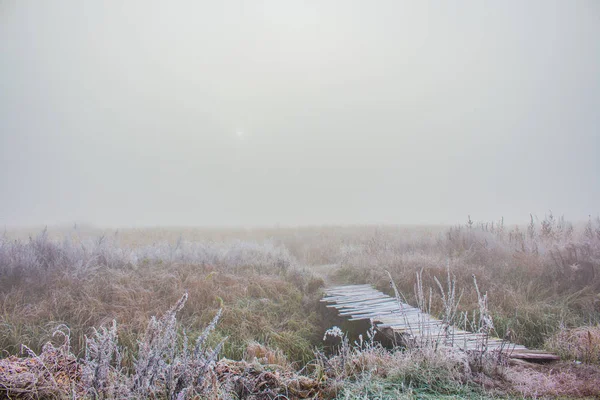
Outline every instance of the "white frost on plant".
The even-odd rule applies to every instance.
[[[344,337],[344,334],[340,328],[336,326],[332,326],[334,327],[328,329],[325,333],[323,338],[324,342],[326,340],[328,336],[333,338],[337,337],[342,338]]]

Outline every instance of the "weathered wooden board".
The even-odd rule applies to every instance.
[[[490,337],[486,339],[484,334],[465,331],[455,327],[446,325],[441,321],[418,309],[374,289],[371,285],[345,285],[326,288],[326,295],[321,301],[329,308],[337,310],[340,317],[346,318],[350,321],[369,320],[379,329],[389,329],[415,343],[424,343],[428,341],[435,340],[447,346],[454,346],[462,350],[473,351],[480,351],[484,345],[491,351],[502,351],[511,358],[517,359],[550,361],[560,359],[556,355],[537,350],[529,350],[524,346],[508,342],[498,338]]]

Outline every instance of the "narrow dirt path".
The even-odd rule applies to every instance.
[[[303,267],[310,271],[315,275],[323,279],[326,287],[333,285],[340,284],[339,280],[335,275],[335,271],[341,266],[338,264],[324,264],[320,265],[308,265]]]

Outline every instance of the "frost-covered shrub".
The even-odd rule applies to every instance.
[[[120,268],[144,266],[149,263],[158,263],[163,264],[176,263],[218,266],[225,269],[235,270],[244,266],[274,272],[285,270],[296,262],[285,247],[275,244],[271,241],[257,242],[251,241],[207,242],[187,242],[180,239],[176,244],[162,243],[138,247],[121,245],[117,235],[109,237],[104,236],[94,239],[79,240],[66,236],[61,240],[50,239],[45,229],[42,233],[25,241],[11,240],[5,236],[0,238],[0,283],[9,285],[25,280],[43,280],[54,272],[61,271],[84,276],[98,267]]]
[[[213,349],[207,347],[206,343],[209,335],[214,329],[221,315],[221,310],[200,335],[192,347],[184,331],[180,342],[176,315],[184,306],[188,297],[186,293],[162,318],[152,317],[145,333],[139,342],[133,373],[129,374],[121,367],[121,349],[118,343],[117,329],[115,321],[111,327],[95,330],[93,335],[87,339],[85,357],[82,376],[83,391],[94,398],[110,399],[117,398],[161,398],[183,400],[196,396],[213,394],[219,389],[213,378],[215,364],[225,338]]]

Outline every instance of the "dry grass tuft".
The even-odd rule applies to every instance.
[[[261,364],[274,365],[286,368],[291,369],[292,367],[287,358],[280,349],[271,349],[257,342],[250,342],[247,347],[244,356],[244,360],[251,362],[257,362]]]
[[[600,364],[600,325],[594,326],[585,326],[572,329],[567,329],[563,327],[546,342],[546,347],[551,351],[561,356],[562,359],[567,359],[574,360],[588,364]]]
[[[558,397],[571,398],[598,398],[600,395],[600,368],[593,366],[576,365],[572,364],[558,364],[547,367],[534,368],[528,367],[514,367],[506,371],[506,379],[510,386],[510,390],[519,394],[527,398],[554,398]]]
[[[83,397],[84,390],[81,385],[82,367],[78,360],[69,350],[68,340],[63,345],[56,347],[49,343],[44,346],[40,354],[36,355],[33,351],[26,349],[29,357],[21,358],[13,356],[0,360],[0,397],[28,399],[65,398],[70,394],[76,397]]]

